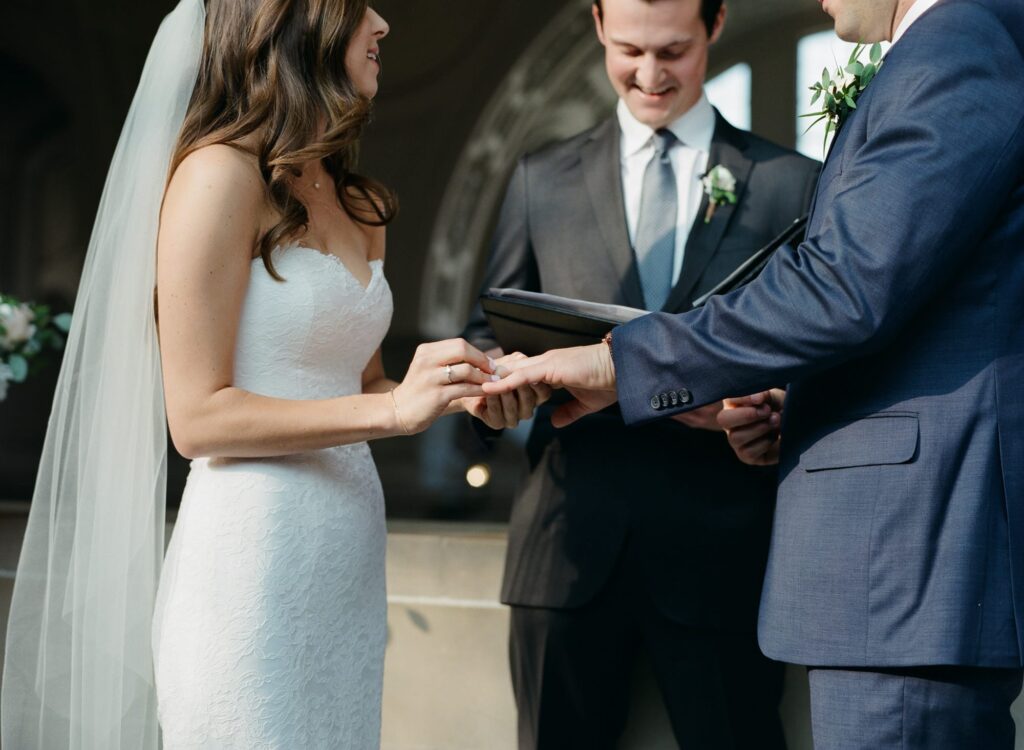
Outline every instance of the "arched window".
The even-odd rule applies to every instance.
[[[750,64],[740,63],[732,66],[705,83],[705,90],[709,100],[731,124],[741,129],[749,130],[751,126],[751,93],[752,77]]]

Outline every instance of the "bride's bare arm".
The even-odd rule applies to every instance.
[[[166,406],[171,436],[178,451],[187,457],[258,457],[284,455],[420,431],[446,410],[451,400],[482,393],[476,384],[488,377],[479,371],[489,369],[486,356],[458,339],[421,346],[404,381],[391,393],[368,393],[323,400],[288,400],[260,396],[233,386],[234,347],[251,266],[252,252],[265,212],[264,184],[246,156],[227,146],[212,146],[190,155],[179,167],[168,188],[162,213],[157,268],[159,328]],[[442,383],[445,364],[461,363],[454,386]]]

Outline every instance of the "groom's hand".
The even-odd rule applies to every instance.
[[[512,392],[524,386],[541,384],[568,390],[576,399],[559,407],[552,416],[552,423],[557,427],[564,427],[587,415],[604,409],[617,401],[614,366],[609,348],[605,343],[576,347],[550,351],[540,356],[513,361],[506,365],[511,372],[499,381],[490,383],[483,389],[486,395],[498,395]]]
[[[537,407],[549,400],[552,393],[551,387],[543,384],[534,385],[530,384],[519,388],[512,392],[493,396],[475,397],[466,399],[465,410],[494,430],[513,429],[522,421],[532,417]],[[498,347],[486,353],[496,362],[496,374],[504,375],[511,371],[507,367],[509,363],[525,359],[525,355],[518,353],[507,355]]]
[[[778,463],[781,444],[780,426],[785,396],[785,391],[778,389],[763,392],[742,398],[726,399],[724,409],[718,416],[718,422],[727,434],[730,445],[740,460],[749,465],[773,465]]]
[[[692,428],[713,431],[722,431],[723,429],[718,420],[718,416],[722,411],[724,406],[724,402],[715,402],[693,410],[673,416],[672,419],[685,425]]]

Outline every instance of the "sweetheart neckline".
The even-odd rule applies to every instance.
[[[299,244],[284,245],[277,245],[270,253],[281,252],[288,250],[304,250],[321,257],[329,263],[339,266],[354,283],[366,294],[374,284],[378,277],[383,275],[379,273],[383,265],[383,260],[379,258],[368,260],[368,264],[371,268],[371,277],[365,286],[339,256]],[[260,255],[252,259],[253,263],[263,260]]]

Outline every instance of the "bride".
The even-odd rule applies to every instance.
[[[362,0],[206,0],[183,0],[158,32],[110,171],[89,251],[16,581],[3,682],[3,745],[12,748],[157,748],[157,713],[165,748],[378,748],[386,628],[384,503],[367,440],[421,432],[440,416],[482,405],[480,384],[495,377],[497,363],[459,339],[420,346],[401,384],[386,378],[378,349],[392,317],[391,295],[383,273],[384,227],[396,213],[395,197],[383,185],[354,173],[354,154],[376,87],[387,23]],[[176,526],[161,570],[166,423],[177,450],[193,461]]]

